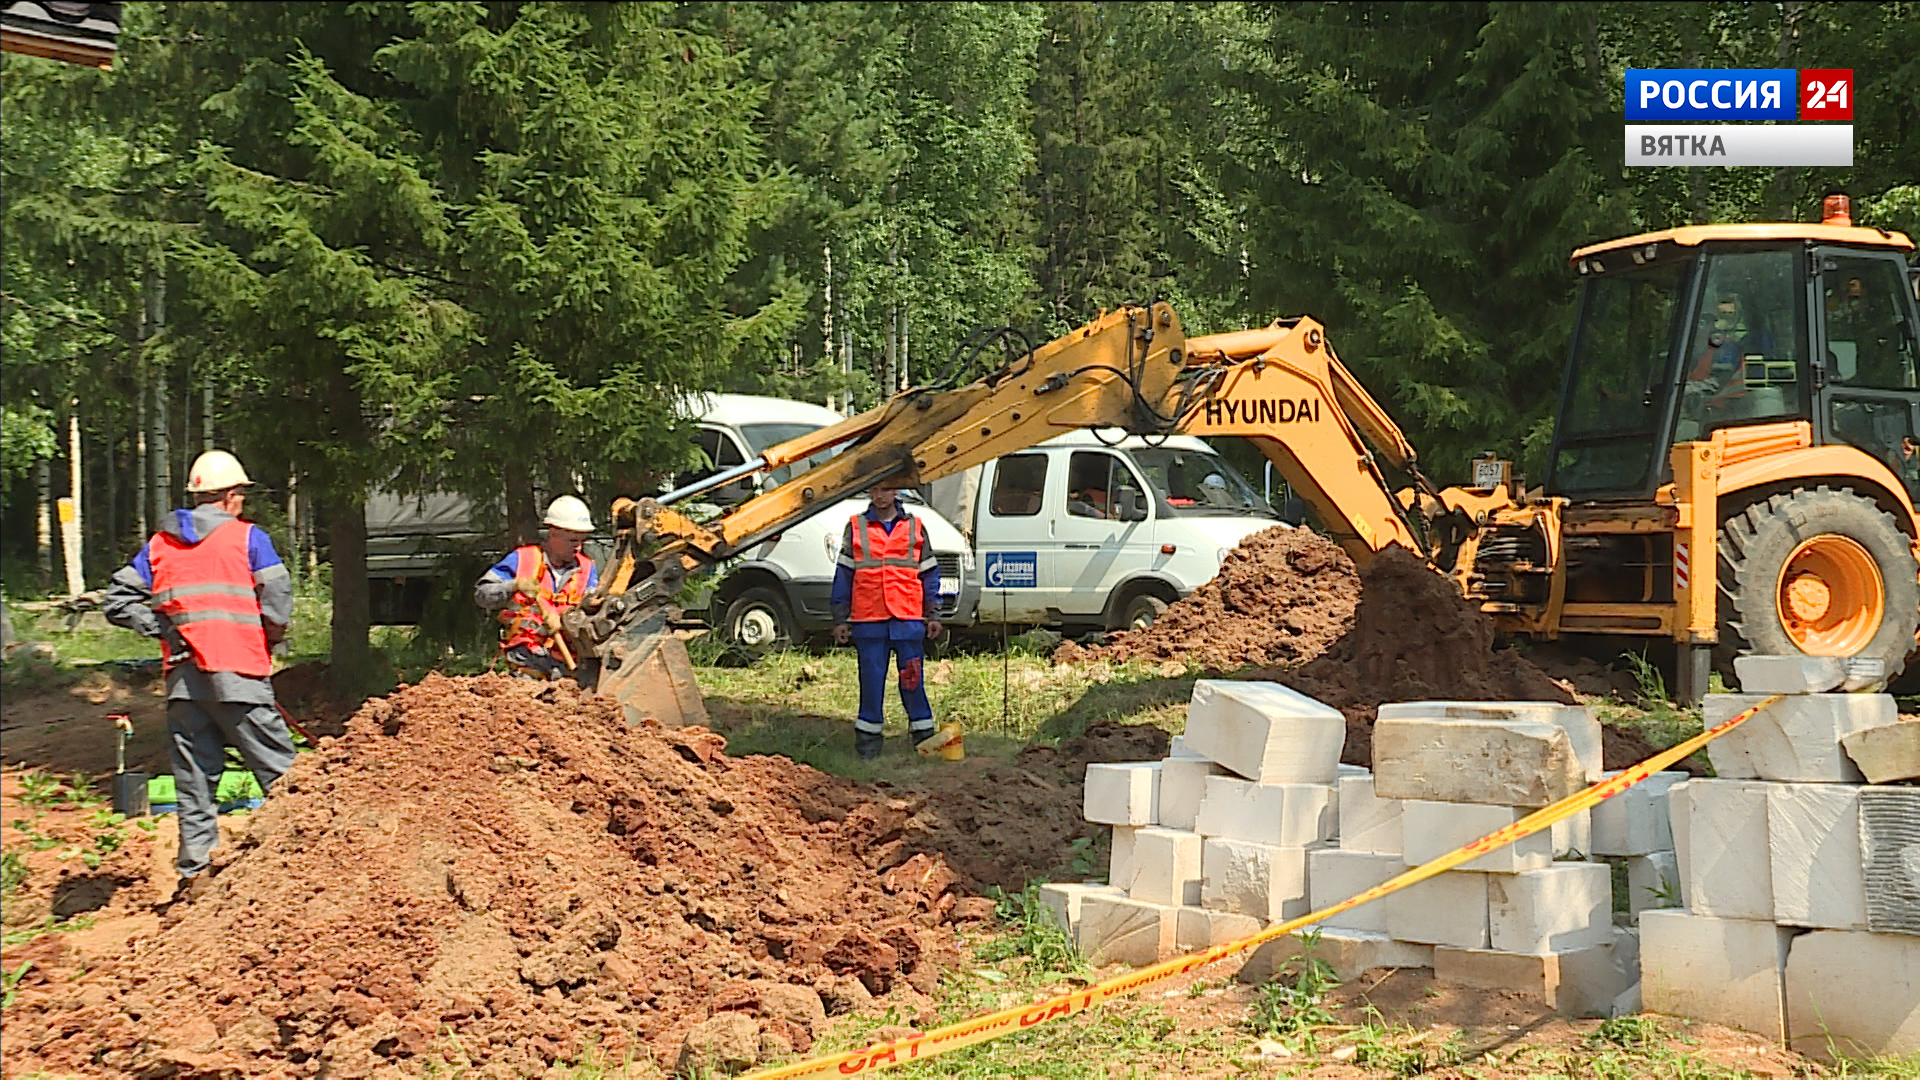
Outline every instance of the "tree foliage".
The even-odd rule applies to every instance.
[[[58,426],[77,397],[84,427],[124,462],[140,388],[215,389],[219,434],[271,478],[297,477],[347,521],[370,486],[459,489],[524,520],[538,492],[583,489],[597,504],[687,463],[690,394],[749,389],[864,408],[902,384],[930,380],[974,327],[1011,322],[1045,338],[1122,301],[1170,297],[1196,333],[1310,313],[1409,433],[1437,478],[1459,478],[1471,453],[1493,449],[1537,462],[1548,438],[1573,306],[1566,254],[1595,239],[1694,221],[1808,217],[1828,190],[1848,191],[1861,221],[1920,231],[1920,16],[1914,4],[1786,3],[976,3],[479,3],[436,0],[407,4],[133,3],[117,70],[106,73],[6,57],[0,473],[12,479],[64,452]],[[1625,169],[1619,151],[1623,73],[1628,66],[1854,67],[1858,163],[1851,169]],[[166,292],[164,329],[148,314]]]

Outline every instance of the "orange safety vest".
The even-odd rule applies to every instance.
[[[925,536],[920,520],[910,515],[903,515],[908,527],[887,531],[881,523],[867,520],[865,514],[854,514],[849,525],[853,585],[850,621],[857,622],[878,622],[890,619],[919,620],[924,618],[924,588],[920,575],[925,554]]]
[[[583,552],[579,557],[578,567],[562,588],[556,591],[549,584],[543,550],[540,545],[525,545],[515,550],[515,578],[532,578],[539,583],[539,595],[532,598],[516,591],[513,601],[499,612],[502,651],[515,645],[548,646],[549,638],[545,625],[544,608],[551,607],[563,612],[579,605],[583,601],[593,563]]]
[[[170,534],[156,532],[148,547],[153,593],[152,610],[166,618],[190,647],[195,665],[205,672],[227,672],[262,678],[273,672],[248,550],[253,524],[231,520],[218,526],[197,544],[189,544]]]

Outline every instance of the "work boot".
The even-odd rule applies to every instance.
[[[937,728],[931,726],[923,728],[910,728],[906,748],[908,755],[916,755],[919,744],[936,736]]]
[[[885,744],[884,734],[855,731],[855,749],[858,756],[864,761],[871,761],[877,759],[881,754]]]

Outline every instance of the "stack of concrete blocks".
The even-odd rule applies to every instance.
[[[1920,1053],[1920,787],[1870,783],[1846,748],[1863,744],[1862,756],[1884,780],[1903,770],[1874,749],[1911,745],[1913,723],[1899,724],[1894,699],[1882,694],[1831,692],[1847,678],[1846,664],[1836,658],[1739,657],[1735,668],[1743,693],[1707,696],[1704,719],[1709,728],[1776,693],[1791,695],[1708,745],[1717,778],[1680,783],[1669,793],[1684,910],[1641,912],[1643,996],[1648,1009],[1752,1030],[1819,1057]]]
[[[1322,940],[1362,938],[1396,964],[1424,963],[1444,982],[1525,993],[1569,1015],[1608,1016],[1633,1007],[1637,967],[1635,934],[1613,924],[1611,868],[1591,859],[1596,846],[1628,847],[1627,833],[1651,854],[1657,830],[1634,814],[1622,820],[1580,814],[1556,827],[1505,845],[1408,889],[1329,919]],[[1331,903],[1483,837],[1601,778],[1601,728],[1586,707],[1546,702],[1409,702],[1381,706],[1375,728],[1372,776],[1342,780],[1341,813],[1345,826],[1338,849],[1313,853],[1314,904]]]
[[[1194,688],[1185,731],[1163,761],[1090,765],[1086,774],[1084,812],[1088,821],[1112,826],[1112,853],[1107,884],[1046,885],[1041,894],[1091,962],[1142,965],[1248,936],[1267,926],[1308,912],[1308,851],[1332,843],[1337,835],[1337,780],[1342,771],[1365,772],[1338,764],[1345,736],[1345,719],[1338,711],[1276,683],[1202,680]]]
[[[1164,761],[1089,766],[1086,784],[1086,818],[1114,827],[1109,882],[1046,886],[1041,894],[1091,961],[1142,964],[1251,935],[1260,928],[1332,905],[1509,823],[1600,777],[1600,728],[1585,708],[1547,703],[1432,702],[1385,706],[1376,729],[1375,771],[1337,764],[1346,726],[1339,712],[1276,684],[1203,680],[1195,686],[1185,733]],[[1320,926],[1314,954],[1344,979],[1376,967],[1431,967],[1456,982],[1528,991],[1571,1014],[1611,1015],[1637,975],[1633,933],[1613,927],[1609,867],[1586,859],[1595,825],[1584,817],[1332,918]],[[1263,981],[1305,946],[1291,935],[1255,950],[1239,972],[1244,981]],[[1644,855],[1663,850],[1646,838],[1659,830],[1637,818],[1617,824]]]

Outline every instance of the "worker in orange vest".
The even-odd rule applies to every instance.
[[[563,636],[560,617],[577,606],[597,584],[597,569],[582,547],[594,528],[587,505],[577,497],[565,494],[551,501],[543,520],[548,532],[542,544],[520,546],[489,569],[476,585],[475,600],[481,608],[499,613],[502,656],[517,673],[544,680],[570,676],[582,678]]]
[[[269,792],[295,759],[292,737],[274,702],[271,651],[284,637],[292,615],[292,580],[265,531],[239,518],[251,480],[232,454],[212,449],[192,462],[186,487],[194,506],[173,511],[129,565],[114,573],[102,611],[111,623],[162,641],[172,768],[177,792],[180,840],[174,901],[189,900],[206,891],[212,850],[218,841],[216,791],[229,745],[237,750],[264,792]]]
[[[921,521],[901,508],[895,484],[885,480],[868,491],[870,508],[852,517],[843,533],[830,603],[835,617],[834,639],[841,644],[853,643],[857,653],[860,701],[855,726],[855,750],[864,761],[876,758],[883,747],[883,703],[890,658],[897,659],[899,694],[908,718],[910,740],[916,744],[935,733],[932,709],[924,687],[925,641],[942,633],[936,614],[940,573]]]

